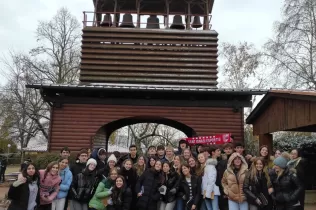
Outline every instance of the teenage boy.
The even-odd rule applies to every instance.
[[[157,154],[156,147],[154,146],[149,146],[148,151],[147,149],[147,154],[148,158],[153,157],[155,157]]]
[[[120,158],[118,162],[118,166],[120,166],[121,168],[122,163],[127,159],[131,159],[134,165],[137,161],[138,157],[137,153],[137,149],[136,145],[130,145],[129,150],[129,154],[125,155]]]
[[[65,158],[69,159],[70,155],[70,151],[68,147],[63,147],[60,152],[60,156],[61,158]]]
[[[159,160],[163,163],[167,161],[167,159],[165,157],[165,147],[163,145],[159,145],[158,147],[157,145],[157,154],[158,160]]]
[[[168,162],[171,163],[173,162],[175,156],[173,147],[171,146],[167,146],[165,150],[166,154],[165,157]]]
[[[235,151],[236,152],[240,154],[240,155],[245,156],[244,153],[245,147],[244,149],[244,144],[241,142],[236,142],[234,143],[235,147],[234,149]]]

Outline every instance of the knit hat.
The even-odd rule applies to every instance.
[[[281,156],[280,156],[276,158],[273,163],[274,163],[274,165],[278,166],[283,169],[285,169],[287,165],[288,161],[287,159]]]
[[[109,162],[110,161],[115,161],[113,162],[117,163],[117,159],[114,154],[111,154],[108,159],[107,162],[108,164]]]
[[[87,166],[92,163],[96,165],[94,166],[97,166],[97,161],[95,159],[91,158],[87,161],[86,166]]]

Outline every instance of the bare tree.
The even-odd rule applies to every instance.
[[[53,18],[49,21],[40,21],[36,33],[37,39],[39,46],[31,50],[29,55],[24,56],[23,59],[28,68],[26,69],[38,82],[45,83],[74,83],[78,82],[80,58],[80,42],[81,38],[80,25],[77,19],[65,8],[61,8]]]
[[[269,40],[265,45],[265,55],[272,64],[274,64],[274,74],[278,79],[279,84],[281,83],[282,87],[291,88],[301,88],[316,89],[316,0],[285,0],[282,12],[283,20],[275,23],[274,30],[275,34],[273,38]],[[279,79],[283,77],[283,81]]]
[[[224,62],[223,66],[220,69],[223,74],[225,79],[220,85],[220,86],[224,87],[240,89],[252,87],[261,86],[263,79],[258,76],[260,76],[258,71],[260,63],[261,54],[255,49],[254,45],[244,42],[236,45],[228,43],[223,43],[220,48],[220,58],[222,58]],[[252,80],[256,80],[257,84]]]
[[[28,83],[32,82],[32,80],[25,72],[25,66],[20,56],[15,54],[11,54],[11,61],[3,60],[3,64],[5,65],[6,75],[8,82],[4,89],[6,93],[3,98],[1,102],[2,107],[4,111],[2,117],[9,120],[6,125],[9,126],[9,130],[11,138],[20,146],[21,150],[26,147],[27,147],[31,139],[35,137],[42,129],[44,130],[45,123],[41,122],[43,127],[39,127],[37,123],[32,118],[33,113],[31,104],[36,103],[36,100],[41,100],[37,92],[31,89],[26,89],[25,86]],[[22,160],[23,158],[23,151],[22,153]]]

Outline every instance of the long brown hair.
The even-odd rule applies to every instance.
[[[136,168],[136,172],[138,176],[141,176],[142,174],[146,169],[146,160],[145,156],[139,156],[136,163],[134,165],[135,170]],[[139,165],[138,162],[140,158],[143,158],[144,160],[144,165],[142,166]]]
[[[50,162],[47,166],[44,173],[44,177],[42,181],[43,183],[46,178],[49,171],[50,172],[53,166],[56,165],[58,166],[58,170],[59,169],[59,165],[58,161],[52,161],[54,162]]]
[[[256,165],[258,161],[262,161],[260,162],[264,165],[263,166],[262,172],[266,179],[267,179],[267,183],[269,184],[270,182],[270,178],[268,174],[268,171],[266,170],[265,169],[266,164],[263,158],[264,157],[257,157],[257,159],[256,157],[252,163],[250,171],[250,180],[256,182],[258,182],[258,170],[256,169]]]

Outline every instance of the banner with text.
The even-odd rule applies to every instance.
[[[231,141],[231,134],[215,134],[217,135],[207,136],[202,136],[187,138],[183,139],[187,141],[189,145],[204,144],[210,144],[208,145],[215,144],[221,144],[230,143]]]

